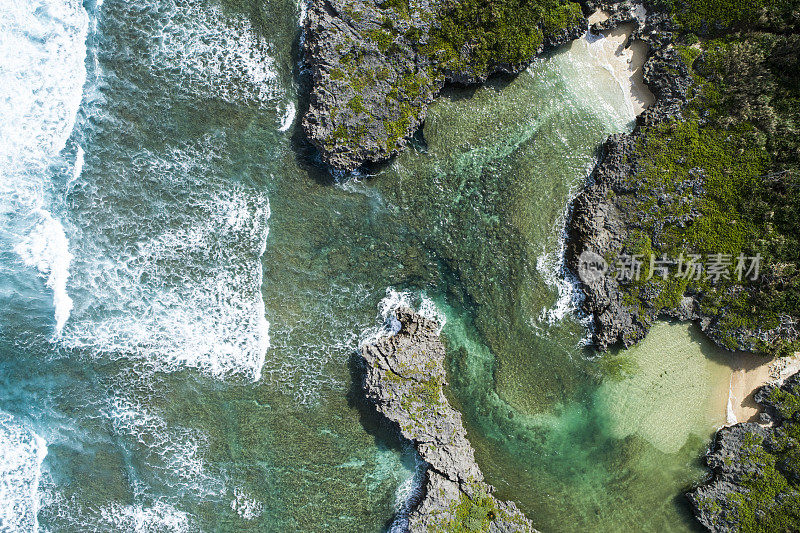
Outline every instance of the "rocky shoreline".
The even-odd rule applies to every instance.
[[[754,320],[726,320],[732,312],[724,305],[708,305],[710,288],[696,287],[667,294],[668,284],[639,285],[608,275],[608,269],[599,276],[581,274],[587,259],[600,260],[605,269],[622,254],[633,255],[643,250],[658,251],[662,235],[671,227],[688,228],[704,214],[693,205],[691,199],[705,197],[707,180],[701,168],[690,169],[680,182],[657,187],[643,179],[649,132],[663,124],[685,122],[684,112],[698,93],[686,56],[689,46],[681,45],[684,57],[679,56],[675,28],[671,21],[656,13],[637,20],[639,36],[650,44],[651,55],[644,67],[644,80],[656,97],[656,103],[641,116],[632,134],[611,136],[602,148],[601,157],[587,184],[572,204],[566,251],[566,266],[581,279],[582,310],[594,320],[593,343],[600,351],[616,346],[630,347],[643,339],[656,319],[665,317],[697,322],[706,335],[719,346],[732,351],[757,352],[768,350],[789,356],[799,336],[797,318],[784,313],[769,322],[753,308]],[[711,478],[687,494],[699,522],[711,531],[770,530],[795,530],[792,517],[797,504],[796,407],[800,398],[800,372],[783,382],[766,384],[755,395],[755,402],[762,407],[759,423],[741,423],[720,429],[705,459],[713,472]],[[748,301],[743,295],[755,294],[756,287],[734,285],[720,290],[724,301]],[[618,24],[619,15],[602,24]],[[703,52],[697,47],[695,52],[702,62]],[[705,116],[701,108],[699,123],[704,124]],[[771,283],[781,276],[769,273]],[[666,162],[658,171],[667,174]]]
[[[441,29],[443,15],[453,4],[447,0],[422,0],[411,3],[405,0],[311,0],[304,26],[304,58],[313,75],[308,109],[303,118],[303,127],[308,139],[319,151],[324,162],[337,170],[351,171],[365,164],[384,161],[403,150],[425,119],[428,107],[446,83],[477,84],[498,73],[516,74],[524,70],[537,55],[580,37],[586,30],[586,19],[578,13],[566,28],[557,28],[543,34],[541,42],[530,55],[513,62],[494,57],[475,59],[482,51],[468,42],[451,57],[434,33]]]
[[[460,413],[450,406],[443,392],[447,379],[444,365],[445,349],[438,334],[438,323],[401,307],[393,313],[400,326],[399,331],[362,347],[362,355],[367,367],[363,385],[366,396],[386,418],[397,424],[403,437],[412,442],[426,466],[425,484],[421,498],[409,516],[409,531],[416,533],[432,531],[534,532],[531,523],[513,503],[498,500],[492,495],[494,488],[486,483],[474,457],[474,451],[467,439]]]
[[[596,7],[613,13],[612,17],[593,28],[602,29],[624,23],[634,23],[637,27],[633,37],[645,41],[650,47],[650,54],[644,66],[644,81],[656,97],[655,104],[638,117],[637,126],[631,134],[612,135],[602,147],[599,161],[585,187],[572,203],[570,219],[567,224],[566,265],[581,280],[580,289],[583,293],[582,310],[593,319],[593,344],[602,351],[614,346],[630,347],[642,340],[656,320],[665,317],[697,322],[706,335],[721,347],[734,351],[758,352],[782,342],[794,342],[800,337],[796,320],[783,314],[775,325],[724,323],[725,308],[714,309],[701,305],[705,293],[701,289],[674,295],[654,285],[638,291],[632,299],[631,284],[609,275],[581,279],[581,258],[603,258],[610,267],[612,258],[637,254],[634,243],[644,234],[654,251],[658,249],[660,234],[673,226],[684,228],[691,225],[701,213],[695,208],[684,210],[688,197],[697,198],[706,194],[704,177],[700,168],[671,189],[664,187],[657,189],[642,181],[645,131],[675,119],[682,121],[682,111],[692,98],[693,76],[674,44],[676,28],[671,18],[660,12],[648,12],[643,17],[632,2],[613,3],[597,2]],[[650,234],[642,222],[643,218],[655,220],[656,229]],[[739,286],[729,289],[729,294],[750,289]]]
[[[742,526],[759,514],[781,516],[783,505],[794,505],[799,497],[792,482],[797,476],[796,466],[792,461],[796,444],[793,438],[797,431],[797,403],[800,398],[800,374],[795,374],[781,383],[771,383],[760,388],[754,399],[764,408],[759,423],[742,423],[720,429],[706,457],[707,466],[714,472],[710,479],[687,494],[698,521],[711,531],[717,532],[742,530]],[[778,530],[793,530],[790,524],[777,522]]]
[[[637,28],[633,37],[644,40],[650,46],[650,54],[644,66],[644,81],[656,98],[655,103],[637,118],[637,126],[631,134],[611,135],[602,148],[600,158],[586,186],[573,201],[570,219],[567,223],[566,265],[576,275],[580,273],[582,255],[588,253],[604,258],[616,256],[622,252],[630,229],[636,223],[628,215],[628,205],[626,199],[641,192],[636,181],[637,165],[637,143],[642,134],[642,127],[656,125],[680,116],[682,107],[688,103],[688,94],[691,83],[691,75],[672,46],[674,27],[670,19],[662,13],[652,12],[636,18],[635,4],[627,2],[611,6],[599,1],[596,6],[613,14],[611,18],[595,25],[599,30],[622,23],[634,23]],[[644,306],[644,312],[624,301],[619,281],[610,276],[602,276],[594,279],[581,279],[580,289],[583,293],[582,310],[594,320],[593,342],[598,349],[604,350],[619,344],[629,347],[643,339],[655,319],[662,313],[688,320],[701,318],[695,311],[696,307],[687,299],[679,309],[665,310]]]

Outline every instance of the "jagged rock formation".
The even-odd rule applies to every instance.
[[[674,235],[685,235],[704,222],[704,217],[718,205],[708,206],[706,200],[725,185],[711,185],[705,170],[720,164],[712,160],[687,163],[688,156],[664,148],[671,138],[681,138],[676,132],[684,122],[687,106],[694,105],[691,125],[698,130],[684,130],[686,137],[708,125],[710,112],[697,102],[702,99],[702,83],[689,66],[696,57],[701,64],[705,55],[701,49],[677,44],[677,28],[672,17],[654,10],[644,15],[636,2],[593,2],[613,14],[597,28],[627,22],[638,25],[634,37],[649,43],[651,54],[644,66],[644,80],[656,97],[656,103],[642,114],[632,135],[612,135],[603,146],[601,158],[584,190],[574,200],[568,230],[566,261],[568,268],[578,275],[584,295],[583,310],[594,319],[594,345],[603,351],[613,345],[632,346],[643,338],[655,320],[662,316],[697,321],[706,334],[719,345],[732,350],[760,351],[781,349],[782,343],[795,341],[799,336],[796,318],[784,313],[768,322],[765,317],[746,310],[754,307],[758,288],[741,284],[712,286],[705,282],[685,285],[655,281],[640,284],[618,279],[608,271],[603,276],[581,276],[581,258],[602,259],[611,268],[616,258],[641,253],[647,271],[650,253],[660,258],[665,248],[671,249],[671,259],[678,259],[679,254],[718,253],[745,232],[733,214],[724,226],[727,233],[717,230],[694,239],[703,242],[703,250],[695,250],[695,244]],[[723,156],[737,152],[741,148],[722,135],[719,140],[709,133],[693,147],[674,143],[690,154],[716,149]],[[723,172],[729,173],[746,165],[746,156],[734,156]],[[776,270],[770,282],[777,286],[789,285]],[[661,134],[658,127],[670,128]]]
[[[798,407],[800,400],[800,374],[795,374],[782,385],[768,384],[757,392],[755,400],[765,408],[764,422],[773,422],[770,426],[753,423],[743,423],[721,429],[717,434],[714,446],[707,454],[706,461],[714,473],[710,479],[687,495],[701,524],[713,532],[744,531],[797,531],[800,526],[800,517],[796,511],[800,502],[800,464],[797,453],[797,437],[800,426]]]
[[[598,2],[598,6],[613,13],[612,17],[595,27],[604,28],[621,23],[634,23],[637,27],[632,38],[644,39],[650,47],[651,53],[644,67],[644,80],[655,96],[657,101],[639,117],[637,129],[631,134],[612,135],[603,146],[600,161],[592,173],[589,183],[573,202],[566,253],[567,266],[575,273],[579,273],[581,256],[588,253],[604,258],[617,256],[622,250],[634,221],[629,219],[624,199],[626,194],[636,194],[636,143],[641,134],[641,126],[656,124],[679,115],[682,107],[686,102],[688,89],[691,83],[688,69],[676,60],[677,52],[670,46],[672,41],[671,22],[663,15],[651,12],[641,17],[633,2],[614,4]],[[610,276],[604,275],[588,279],[582,279],[581,288],[585,295],[582,309],[594,319],[594,344],[602,351],[619,342],[628,347],[644,338],[655,316],[639,316],[638,309],[626,302],[618,280]]]
[[[537,54],[575,39],[585,31],[586,22],[577,4],[552,2],[504,0],[482,1],[466,0],[311,0],[305,24],[304,46],[305,60],[313,74],[309,106],[303,120],[303,127],[309,140],[320,152],[323,160],[335,169],[352,170],[365,163],[383,161],[403,150],[408,140],[424,121],[427,108],[446,82],[478,83],[497,72],[516,73],[522,71]],[[474,28],[463,27],[466,23],[473,24]],[[516,3],[525,8],[516,10]]]
[[[513,502],[502,502],[492,496],[493,487],[484,482],[482,474],[475,461],[474,452],[466,437],[460,414],[449,405],[442,388],[446,382],[445,349],[437,333],[438,324],[404,307],[394,312],[400,326],[399,332],[362,347],[362,355],[368,365],[364,385],[366,395],[383,415],[398,425],[403,436],[412,442],[427,465],[426,482],[423,499],[412,513],[409,520],[411,532],[458,531],[533,532],[531,522],[518,510]]]

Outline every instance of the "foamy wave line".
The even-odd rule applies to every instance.
[[[254,197],[239,189],[221,192],[203,200],[204,217],[140,242],[129,251],[99,249],[92,251],[85,263],[90,269],[78,274],[92,288],[86,296],[94,301],[93,309],[75,316],[61,338],[62,345],[69,348],[91,348],[95,354],[115,358],[136,358],[152,371],[175,371],[187,367],[196,368],[219,378],[239,375],[254,381],[260,380],[270,342],[269,327],[262,291],[263,271],[261,260],[266,250],[270,212],[268,199],[260,194]]]
[[[0,214],[9,215],[7,229],[12,235],[13,248],[26,266],[36,268],[47,280],[47,286],[52,290],[57,337],[61,332],[73,307],[66,288],[72,257],[64,228],[52,211],[51,201],[50,166],[63,150],[74,127],[86,76],[85,60],[89,18],[79,0],[38,0],[29,2],[3,2],[0,6],[0,42],[15,53],[3,55],[0,76],[0,171],[4,176],[0,189]],[[82,159],[75,166],[80,167]]]
[[[294,122],[296,114],[296,110],[294,102],[289,101],[286,106],[281,122],[279,129],[280,132],[288,131],[291,126]]]
[[[402,307],[410,308],[426,318],[436,321],[439,325],[438,334],[446,324],[446,316],[438,308],[435,303],[422,292],[415,293],[410,291],[398,291],[389,286],[386,290],[386,295],[379,303],[378,307],[379,311],[376,320],[378,324],[363,331],[359,342],[359,347],[376,342],[380,338],[396,334],[400,329],[401,325],[395,316],[394,311]]]
[[[234,498],[231,502],[230,506],[243,520],[252,520],[260,516],[263,512],[263,507],[262,503],[256,500],[249,495],[242,489],[238,487],[234,489]]]
[[[43,462],[47,454],[47,445],[44,439],[18,423],[10,414],[0,412],[0,530],[11,533],[38,532],[38,510],[40,505],[39,486]]]
[[[70,266],[73,256],[69,251],[69,242],[66,236],[63,225],[47,211],[42,210],[39,217],[41,222],[13,248],[27,266],[37,268],[40,273],[47,277],[46,285],[53,291],[53,302],[55,310],[56,328],[56,336],[60,335],[73,307],[73,302],[67,292],[67,284]]]
[[[47,516],[49,522],[58,526],[53,531],[67,530],[72,531],[107,531],[133,533],[186,533],[199,531],[192,515],[161,499],[156,499],[147,504],[113,502],[100,507],[86,505],[75,497],[65,498],[51,482],[43,499],[43,511]]]
[[[129,505],[113,504],[101,509],[100,513],[101,523],[115,531],[126,531],[138,533],[162,532],[179,533],[187,533],[193,530],[189,515],[164,502],[156,501],[152,506],[146,507],[140,504]]]
[[[244,101],[260,106],[267,105],[283,93],[278,83],[278,74],[275,68],[275,59],[267,53],[271,45],[262,39],[245,16],[224,14],[220,8],[203,0],[173,0],[154,4],[150,8],[158,14],[153,16],[157,21],[158,39],[150,42],[157,42],[158,46],[153,51],[151,67],[156,71],[171,67],[180,71],[178,83],[183,84],[194,94],[198,93],[235,103]]]
[[[131,453],[135,454],[139,460],[147,463],[149,469],[164,484],[171,487],[176,494],[189,493],[204,497],[210,497],[222,490],[222,482],[207,473],[205,463],[202,457],[202,450],[207,447],[207,438],[201,433],[193,429],[171,426],[161,417],[137,403],[119,397],[112,399],[106,415],[112,421],[115,433],[126,439]]]
[[[406,451],[412,451],[414,455],[415,463],[414,473],[403,481],[398,487],[395,493],[395,501],[394,505],[395,517],[389,529],[389,533],[404,533],[408,531],[409,527],[409,519],[410,515],[419,504],[424,493],[424,487],[428,463],[422,460],[418,453],[413,448]]]
[[[558,293],[558,299],[553,307],[542,309],[538,320],[544,321],[551,325],[561,321],[570,313],[575,313],[581,322],[585,322],[585,317],[580,316],[579,312],[583,297],[579,281],[566,265],[566,244],[568,237],[567,222],[571,217],[572,207],[574,200],[593,170],[595,162],[593,162],[585,168],[586,178],[572,186],[568,195],[568,200],[557,221],[555,227],[560,229],[557,248],[551,252],[545,252],[537,258],[536,265],[537,270],[547,285],[555,289]]]

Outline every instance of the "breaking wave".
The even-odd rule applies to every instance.
[[[0,47],[13,53],[4,54],[0,78],[0,168],[3,178],[0,182],[0,241],[5,241],[18,254],[24,265],[37,270],[53,293],[56,334],[60,333],[70,314],[72,302],[67,292],[67,283],[72,256],[69,251],[69,242],[60,218],[54,211],[56,193],[53,181],[59,166],[68,164],[59,157],[74,126],[86,75],[85,63],[88,16],[79,0],[36,0],[29,2],[5,2],[0,5]]]
[[[43,439],[19,423],[10,415],[0,412],[0,530],[11,533],[38,532],[39,486],[42,464],[47,453],[47,445]]]
[[[267,196],[241,186],[232,186],[211,180],[218,139],[208,139],[196,146],[185,146],[160,153],[146,152],[133,155],[131,163],[114,178],[115,190],[105,189],[108,184],[97,182],[84,185],[83,199],[92,203],[78,216],[87,229],[75,248],[76,264],[74,275],[76,306],[74,318],[62,335],[62,345],[73,348],[91,348],[93,353],[114,357],[136,358],[155,371],[173,371],[185,367],[197,368],[217,377],[240,375],[257,382],[270,344],[269,329],[261,288],[263,279],[261,259],[266,249],[270,211]],[[115,217],[104,216],[108,203],[122,199],[149,209],[115,208]]]

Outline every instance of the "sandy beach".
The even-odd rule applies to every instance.
[[[607,62],[615,77],[620,80],[620,84],[628,95],[635,114],[638,115],[655,102],[655,97],[643,81],[643,67],[650,47],[642,40],[629,40],[636,26],[632,23],[622,24],[611,30],[601,31],[602,38],[594,43],[600,45],[606,58]],[[589,25],[609,19],[608,14],[602,11],[598,11],[589,17]]]
[[[759,388],[770,382],[781,382],[796,372],[800,371],[800,353],[795,353],[793,357],[782,358],[777,360],[767,360],[763,357],[752,354],[742,353],[737,353],[732,356],[732,367],[728,395],[724,405],[725,418],[728,425],[740,422],[757,422],[760,408],[753,398]]]

